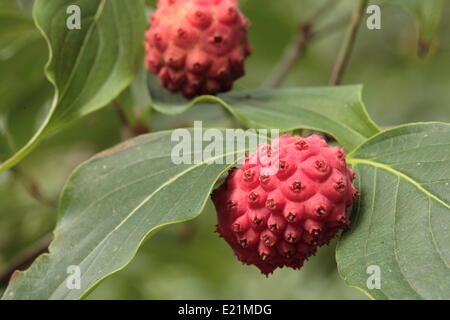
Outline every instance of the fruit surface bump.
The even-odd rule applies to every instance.
[[[238,0],[159,0],[157,10],[150,16],[151,24],[146,34],[145,46],[147,67],[159,77],[162,86],[173,92],[182,92],[185,97],[189,99],[202,94],[215,94],[231,90],[234,81],[245,74],[244,61],[252,53],[247,37],[248,29],[250,24],[239,9]]]
[[[352,184],[356,173],[346,165],[344,149],[336,146],[329,146],[323,138],[317,135],[312,135],[306,138],[283,135],[270,144],[259,144],[255,154],[247,156],[241,168],[231,169],[225,182],[213,192],[212,198],[216,208],[218,218],[217,231],[231,247],[239,260],[245,264],[257,266],[263,274],[268,275],[278,268],[286,266],[296,269],[301,268],[305,260],[316,252],[318,247],[328,243],[341,230],[349,226],[349,219],[346,211],[359,194]]]

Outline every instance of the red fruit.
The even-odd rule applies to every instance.
[[[151,25],[146,34],[145,48],[147,53],[146,61],[148,69],[158,75],[164,87],[173,92],[181,91],[185,97],[189,99],[202,94],[215,94],[231,90],[233,82],[244,75],[244,60],[252,53],[247,38],[249,22],[240,11],[237,0],[159,0],[157,9],[151,16]]]
[[[285,135],[273,141],[272,146],[260,144],[257,154],[248,156],[242,168],[232,170],[225,183],[214,192],[212,198],[217,210],[218,221],[217,230],[232,248],[240,261],[250,265],[256,265],[262,273],[267,275],[279,267],[290,267],[298,270],[307,258],[316,252],[317,247],[326,244],[341,230],[350,225],[346,210],[354,201],[358,191],[351,185],[356,173],[345,164],[345,153],[341,148],[328,146],[324,139],[316,135],[304,138]],[[267,168],[278,169],[271,171]]]

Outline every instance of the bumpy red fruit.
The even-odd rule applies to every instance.
[[[229,244],[241,262],[258,267],[266,276],[277,268],[287,266],[298,270],[307,258],[315,253],[318,247],[328,243],[339,231],[350,225],[346,210],[352,204],[358,193],[352,184],[355,177],[354,171],[346,166],[345,151],[339,147],[329,146],[324,139],[316,135],[306,138],[284,135],[273,141],[272,145],[262,144],[257,148],[256,154],[248,156],[241,168],[231,170],[225,183],[214,192],[212,198],[217,210],[218,220],[217,231]]]
[[[158,75],[163,86],[173,92],[181,91],[187,99],[203,94],[214,94],[231,90],[234,81],[244,75],[244,60],[252,53],[247,38],[249,22],[240,11],[237,0],[159,0],[157,9],[151,16],[151,25],[146,34],[145,48],[147,53],[146,62],[149,69]]]

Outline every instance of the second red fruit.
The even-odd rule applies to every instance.
[[[232,88],[233,82],[244,75],[244,61],[252,53],[247,38],[249,22],[240,11],[237,0],[159,0],[157,9],[151,16],[151,25],[146,34],[146,62],[149,69],[158,75],[163,86],[173,92],[181,91],[185,97],[189,99],[202,94],[215,94],[228,91]]]

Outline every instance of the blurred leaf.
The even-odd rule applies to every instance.
[[[20,11],[20,7],[17,1],[11,0],[0,0],[0,11],[18,12]]]
[[[129,122],[133,125],[138,124],[138,121],[148,124],[150,120],[150,116],[152,105],[152,101],[149,95],[146,85],[146,72],[143,68],[138,74],[136,78],[129,87],[128,87],[117,97],[117,101],[121,106],[125,113],[127,117]]]
[[[51,106],[51,102],[50,98],[52,93],[50,88],[45,83],[43,87],[37,87],[27,92],[18,103],[15,108],[13,108],[7,113],[5,118],[6,124],[6,133],[9,138],[9,144],[13,153],[7,154],[10,156],[28,142],[33,135],[39,128],[45,119]]]
[[[0,79],[0,112],[2,114],[16,107],[22,107],[24,100],[31,102],[33,97],[43,94],[43,90],[47,96],[49,91],[44,89],[45,87],[49,88],[50,86],[45,78],[43,74],[42,69],[48,56],[45,41],[37,34],[34,36],[26,36],[23,43],[1,51],[12,50],[11,55],[4,58],[0,57],[0,68],[2,72]]]
[[[130,84],[142,63],[142,42],[146,24],[143,1],[109,0],[94,1],[86,0],[56,0],[50,1],[38,0],[34,7],[34,19],[47,41],[51,52],[49,61],[46,70],[46,75],[55,87],[54,103],[41,127],[24,147],[0,166],[0,171],[6,170],[13,166],[22,159],[49,133],[106,105]],[[81,30],[68,30],[66,23],[67,16],[66,9],[70,5],[79,5],[81,9]]]
[[[444,0],[394,0],[395,3],[397,3],[407,9],[415,19],[418,25],[419,29],[419,50],[423,50],[424,52],[419,51],[422,55],[427,53],[435,34],[436,29],[442,17],[443,10],[444,6]]]
[[[195,104],[216,103],[224,107],[248,128],[277,128],[283,131],[287,131],[302,128],[321,131],[334,136],[343,147],[350,151],[370,137],[380,131],[370,118],[362,101],[362,86],[354,85],[353,86],[288,88],[269,90],[258,90],[235,92],[220,95],[216,97],[212,96],[200,96],[189,103],[163,89],[152,90],[153,107],[159,112],[171,115],[182,113]],[[150,81],[150,87],[155,86]]]
[[[0,51],[0,53],[8,53],[5,58],[0,57],[0,68],[2,72],[0,79],[0,116],[4,124],[0,129],[0,159],[6,159],[10,157],[28,141],[39,128],[45,115],[48,111],[48,105],[51,101],[52,90],[51,85],[46,79],[42,71],[48,57],[47,46],[43,38],[38,34],[37,29],[27,34],[24,34],[11,46]]]
[[[4,117],[0,117],[0,159],[6,158],[12,151],[11,149],[10,140],[6,130],[5,118]]]
[[[3,114],[9,110],[21,104],[26,96],[30,101],[33,94],[39,93],[47,82],[43,74],[42,69],[48,57],[47,46],[31,18],[21,11],[16,1],[2,1],[0,3],[0,68],[2,75],[0,81],[0,114]]]
[[[33,21],[29,18],[22,15],[18,13],[12,12],[4,11],[0,9],[0,50],[8,46],[23,35],[36,30]]]
[[[232,164],[220,164],[210,163],[216,160],[226,163],[230,154],[238,160],[246,150],[236,150],[227,154],[218,150],[215,155],[205,156],[200,162],[192,164],[174,164],[171,158],[171,154],[176,143],[171,140],[172,131],[167,131],[142,136],[128,141],[95,157],[78,168],[66,184],[60,203],[60,218],[54,233],[55,239],[50,247],[50,254],[39,257],[30,269],[16,276],[11,282],[3,298],[8,299],[76,299],[85,295],[105,278],[123,268],[129,263],[144,240],[152,233],[164,226],[192,219],[202,211],[216,181]],[[67,269],[71,265],[78,265],[81,271],[81,290],[68,289],[66,285]],[[189,130],[192,142],[190,156],[198,155],[198,150],[202,151],[210,142],[201,141],[203,134]],[[225,151],[225,140],[218,137],[215,142],[222,146]],[[201,149],[193,147],[199,142]],[[220,131],[222,137],[226,134]]]
[[[337,262],[342,277],[349,285],[360,288],[375,299],[450,299],[450,130],[450,124],[440,123],[423,123],[402,126],[381,133],[372,138],[348,156],[348,162],[356,169],[357,179],[357,187],[361,192],[361,196],[353,208],[351,229],[343,234],[337,249]],[[366,284],[369,276],[366,272],[366,268],[372,265],[379,266],[381,271],[381,289],[368,290]]]

